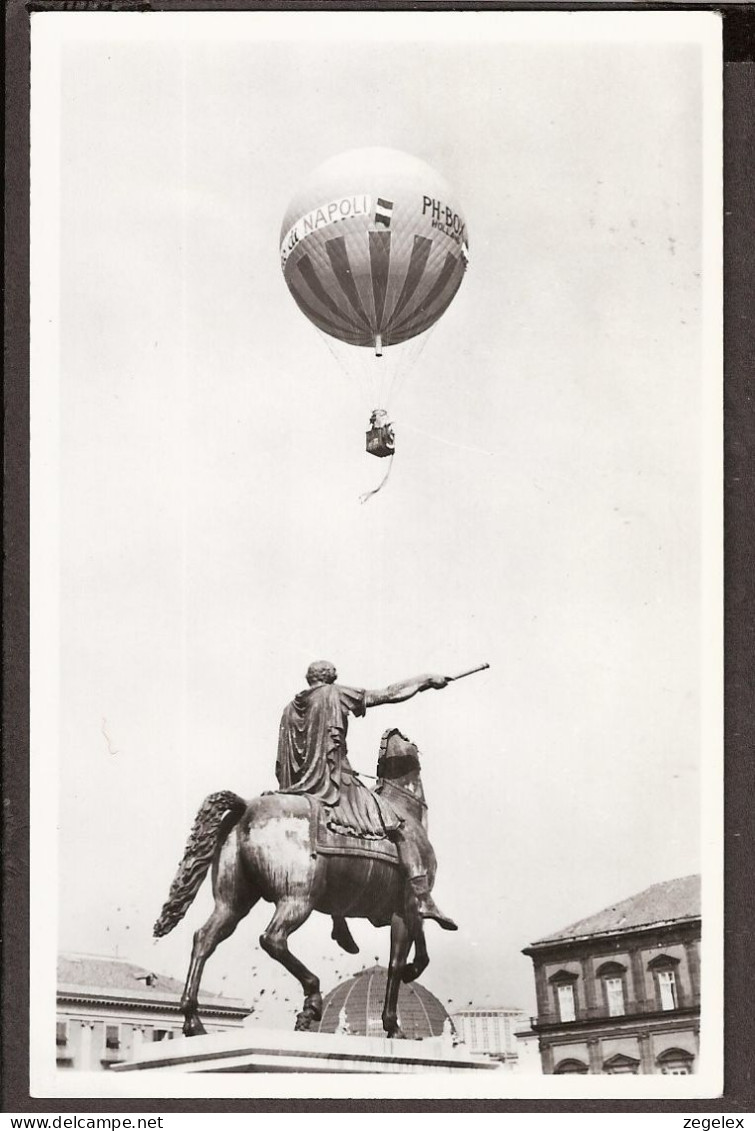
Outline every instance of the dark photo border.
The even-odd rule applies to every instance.
[[[244,3],[237,0],[51,0],[34,3],[6,0],[5,131],[5,327],[3,547],[2,762],[3,777],[1,1035],[2,1112],[386,1112],[591,1113],[634,1112],[740,1114],[755,1111],[752,1065],[755,1046],[755,964],[752,958],[755,782],[751,701],[755,679],[752,654],[755,631],[752,594],[755,571],[755,526],[752,509],[755,433],[753,398],[755,379],[755,228],[753,213],[755,174],[755,4],[633,3],[484,3],[437,5],[406,3]],[[504,11],[713,11],[723,20],[724,88],[724,327],[725,785],[725,972],[725,1086],[721,1097],[704,1100],[527,1100],[193,1099],[36,1099],[29,1096],[29,497],[29,234],[30,16],[39,11],[140,11],[367,10],[412,11],[426,12],[462,9]]]

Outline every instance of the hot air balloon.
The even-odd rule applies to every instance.
[[[327,339],[343,342],[360,354],[372,354],[373,388],[381,396],[372,413],[366,442],[367,452],[378,457],[393,456],[395,445],[388,398],[402,367],[387,364],[389,357],[433,326],[449,306],[462,281],[468,261],[467,225],[455,193],[433,168],[417,158],[393,149],[370,148],[350,150],[327,161],[314,171],[291,200],[282,223],[280,242],[281,261],[285,282],[300,309]]]

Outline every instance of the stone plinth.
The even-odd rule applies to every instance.
[[[151,1046],[143,1046],[135,1060],[112,1065],[111,1072],[150,1071],[204,1073],[294,1072],[301,1073],[464,1073],[499,1069],[497,1062],[470,1054],[463,1045],[454,1047],[448,1037],[436,1037],[418,1041],[272,1030],[241,1029],[227,1032],[160,1042]]]

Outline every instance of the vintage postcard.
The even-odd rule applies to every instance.
[[[40,12],[32,15],[31,222],[31,1094],[36,1097],[128,1098],[689,1099],[722,1092],[722,692],[721,19],[708,12],[463,12]]]

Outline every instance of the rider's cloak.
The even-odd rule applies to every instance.
[[[366,713],[365,690],[345,687],[334,683],[314,686],[301,691],[284,710],[280,723],[276,774],[281,792],[309,795],[334,808],[331,818],[333,825],[353,835],[383,836],[400,826],[401,820],[390,805],[365,787],[355,776],[347,756],[346,738],[349,714],[361,717]]]
[[[341,686],[334,683],[318,685],[301,691],[284,710],[280,724],[276,775],[282,792],[304,793],[317,798],[329,805],[338,802],[343,770],[352,773],[347,757],[346,740],[349,713],[362,717],[366,712],[365,691]]]

